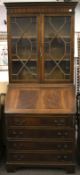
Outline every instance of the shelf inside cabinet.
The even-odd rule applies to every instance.
[[[19,35],[19,36],[14,35],[13,37],[11,34],[11,39],[17,40],[22,39],[29,39],[34,40],[32,39],[36,40],[36,35],[29,35],[23,36]]]

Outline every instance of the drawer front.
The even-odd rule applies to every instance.
[[[34,117],[28,116],[23,117],[19,116],[14,116],[12,117],[8,116],[7,118],[8,126],[73,126],[73,118],[71,115],[70,117],[68,116],[69,117],[65,116],[67,117],[63,116],[64,117],[56,116],[58,117],[51,116],[47,116],[43,117],[45,116],[39,116],[41,117],[37,116],[36,117],[32,116]]]
[[[27,162],[25,163],[34,162],[34,163],[38,162],[36,163],[41,162],[46,162],[44,163],[49,162],[54,162],[54,161],[58,162],[62,163],[60,162],[65,162],[72,161],[73,160],[73,156],[72,153],[68,153],[60,154],[62,153],[59,154],[51,152],[43,152],[45,153],[41,152],[24,152],[26,153],[22,152],[24,153],[8,153],[8,161],[18,161],[22,163],[22,161]]]
[[[55,142],[50,140],[46,141],[45,140],[41,141],[43,140],[32,141],[28,140],[29,141],[8,141],[8,149],[11,150],[62,150],[60,151],[66,150],[66,151],[74,149],[73,148],[73,142],[67,141],[68,142],[55,141]]]
[[[71,138],[71,140],[74,136],[74,130],[72,129],[67,130],[69,129],[54,129],[56,130],[48,128],[44,128],[38,129],[40,128],[36,129],[38,128],[34,129],[36,128],[32,129],[33,128],[27,128],[19,129],[21,128],[17,128],[15,129],[8,129],[8,138],[27,138],[25,139],[30,138],[63,138],[67,139]]]

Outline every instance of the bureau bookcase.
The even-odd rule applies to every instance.
[[[8,41],[9,82],[8,89],[5,102],[5,121],[6,127],[7,161],[6,163],[8,171],[14,171],[18,167],[55,167],[64,168],[68,172],[74,172],[75,166],[75,116],[76,110],[75,93],[75,89],[73,84],[74,66],[74,15],[75,9],[77,2],[34,2],[20,3],[5,3],[7,10],[7,19]]]

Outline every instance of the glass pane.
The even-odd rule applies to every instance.
[[[44,58],[45,66],[44,64],[45,79],[52,80],[57,80],[55,79],[62,81],[71,79],[70,78],[70,17],[47,16],[45,17],[45,21],[44,42]]]
[[[36,16],[34,17],[29,16],[27,17],[12,17],[11,20],[11,34],[12,44],[11,48],[12,58],[12,79],[17,80],[30,81],[37,80],[37,66],[38,50],[37,46],[38,46],[37,27],[37,20]]]

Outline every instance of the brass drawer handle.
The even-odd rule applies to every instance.
[[[19,143],[14,143],[13,146],[13,148],[17,148],[15,147],[20,148],[22,147],[22,149],[24,145],[22,144],[24,143],[21,143],[17,144]]]
[[[21,131],[18,133],[15,131],[13,131],[12,134],[14,135],[18,134],[19,135],[23,135],[23,131]]]
[[[22,160],[24,157],[24,155],[13,155],[13,159],[14,158],[17,160]]]
[[[14,119],[14,124],[17,125],[24,125],[26,123],[26,119],[21,120],[23,119],[19,120],[21,119]]]

